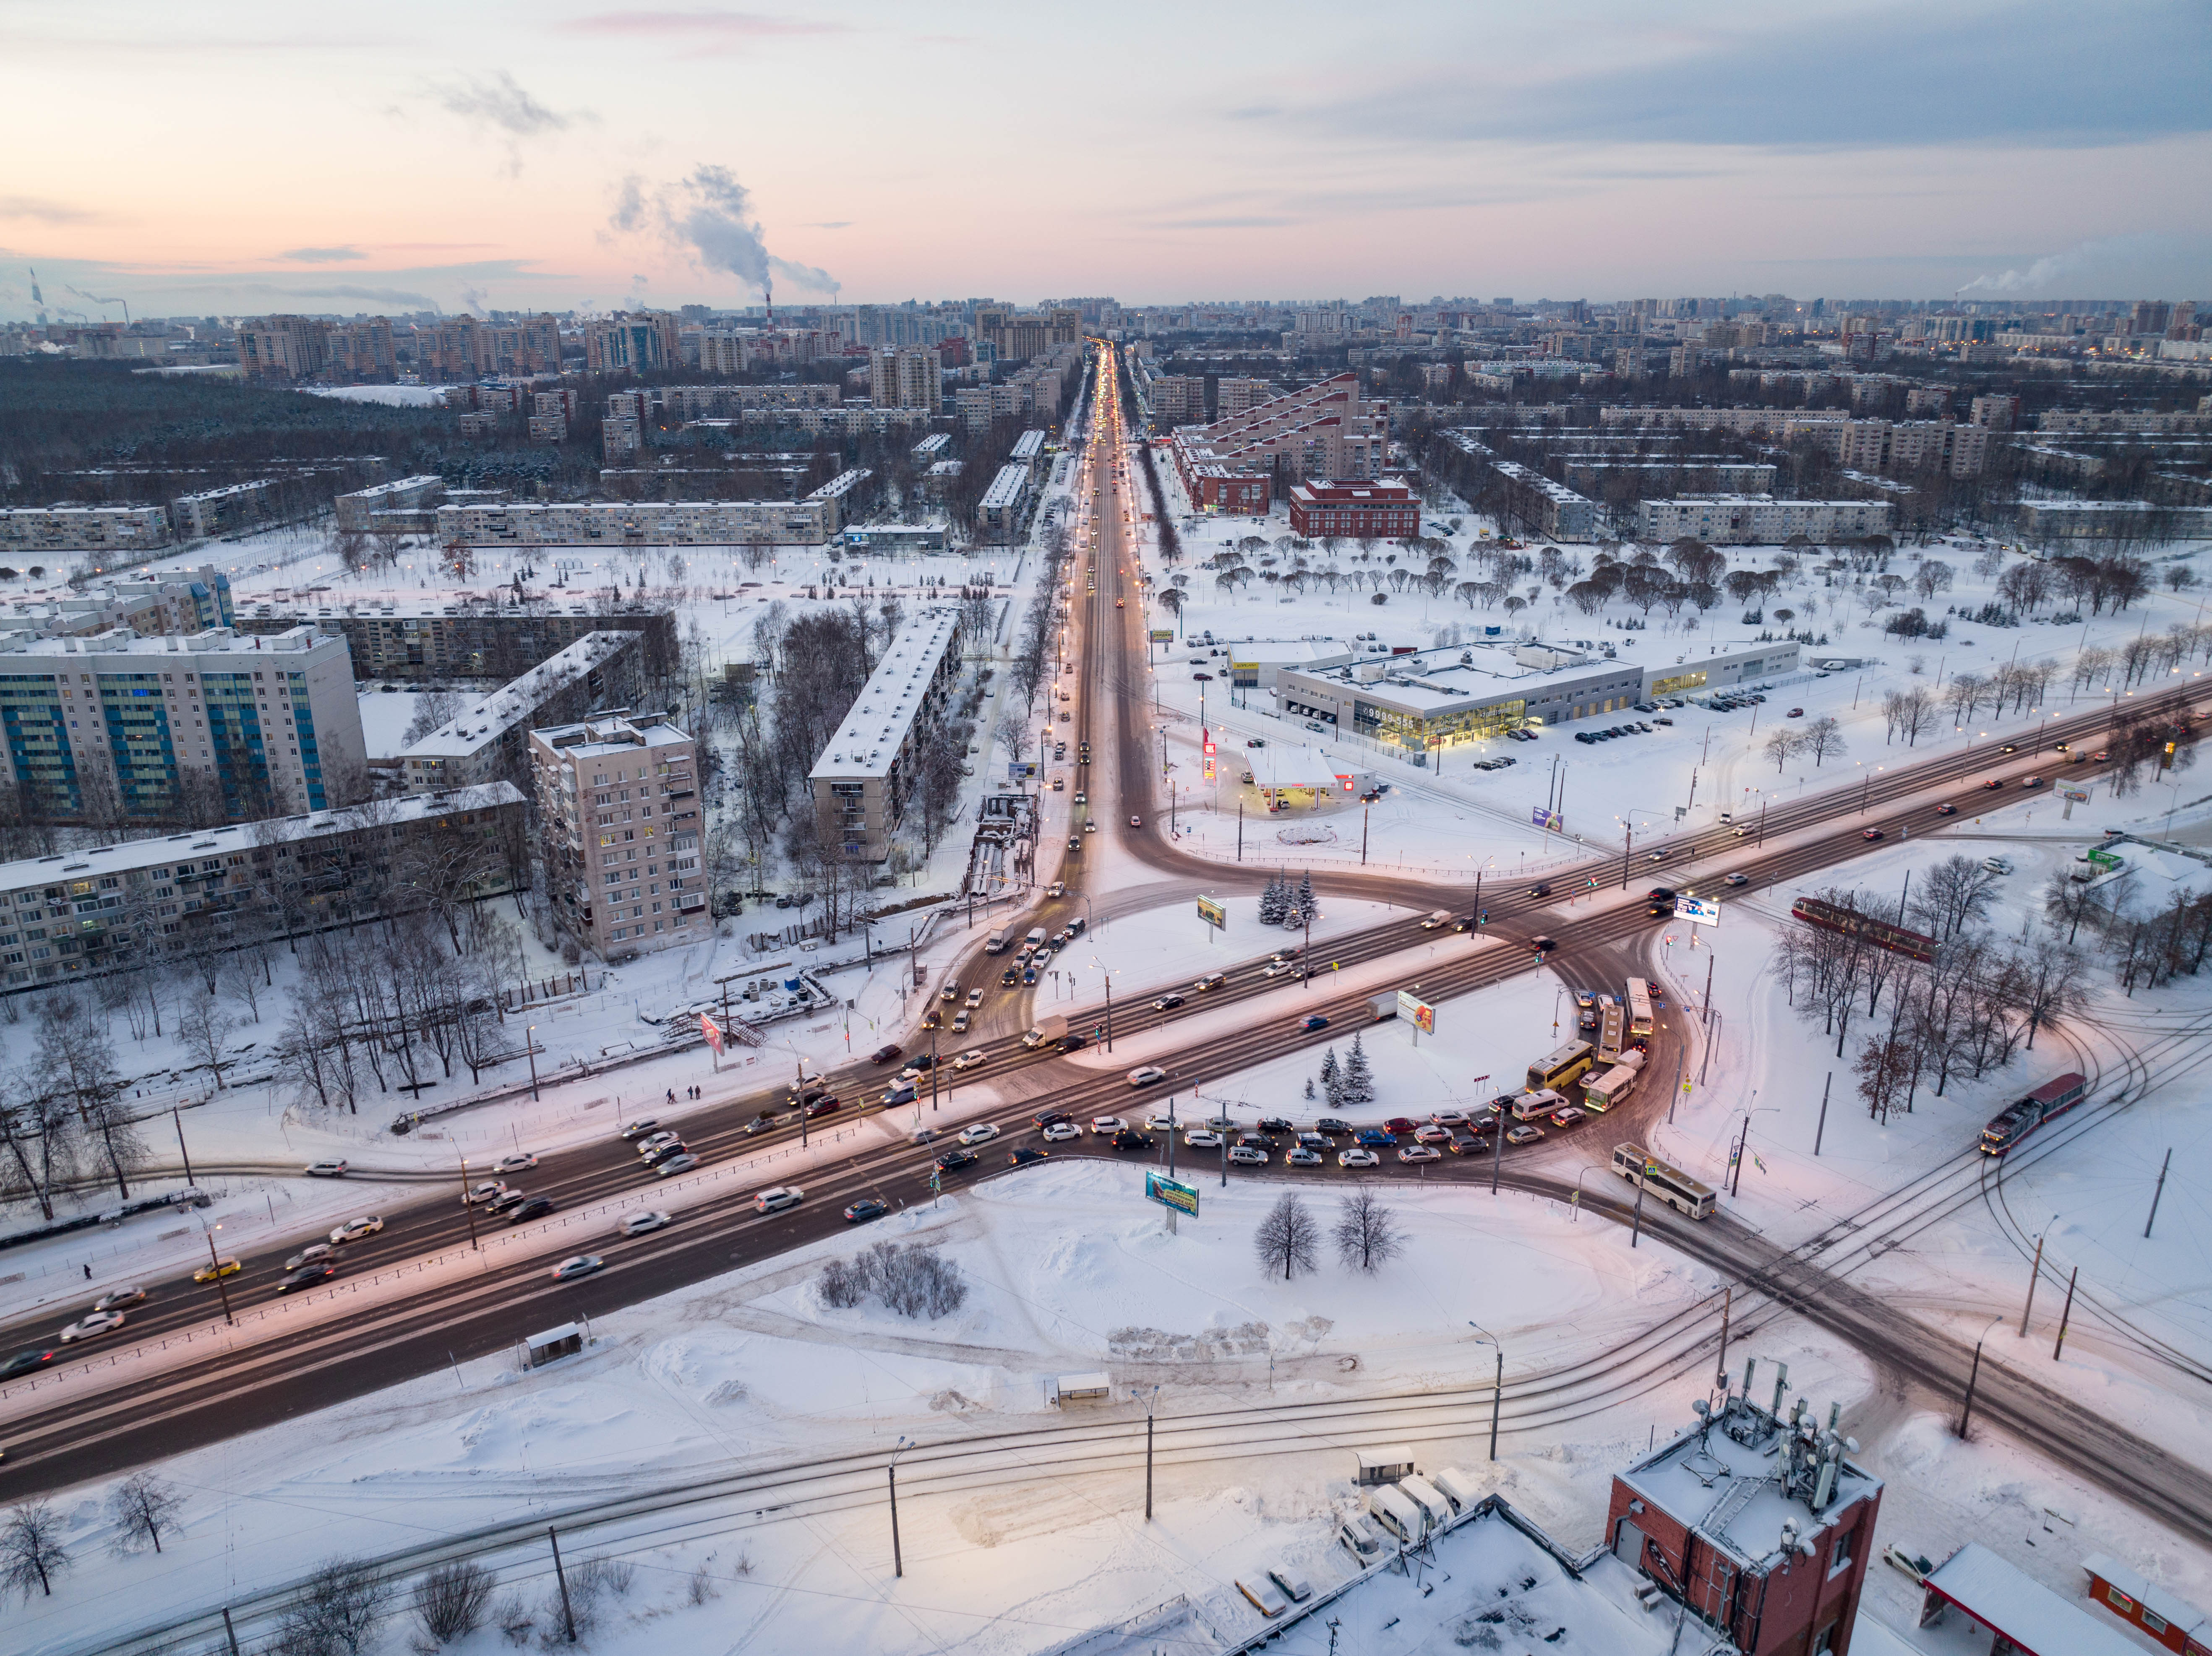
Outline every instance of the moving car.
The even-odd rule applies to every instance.
[[[311,1245],[288,1258],[284,1263],[284,1270],[293,1271],[331,1257],[337,1252],[331,1244],[323,1242]]]
[[[1313,1031],[1321,1029],[1328,1026],[1329,1021],[1324,1015],[1312,1014],[1302,1019],[1299,1027],[1303,1031]]]
[[[593,1274],[605,1268],[605,1261],[600,1255],[580,1254],[565,1259],[553,1268],[550,1274],[552,1280],[557,1282],[571,1281]]]
[[[757,1211],[763,1214],[781,1211],[798,1204],[804,1198],[804,1190],[797,1186],[775,1186],[763,1191],[755,1196],[754,1204]]]
[[[1127,1130],[1128,1123],[1121,1118],[1111,1115],[1102,1115],[1092,1119],[1090,1123],[1090,1130],[1095,1136],[1108,1136]]]
[[[1325,1156],[1319,1152],[1302,1146],[1288,1149],[1284,1157],[1285,1166],[1304,1168],[1322,1167],[1325,1165]]]
[[[1041,1137],[1047,1142],[1051,1143],[1079,1139],[1081,1136],[1081,1130],[1073,1122],[1061,1121],[1052,1124],[1042,1129]]]
[[[634,1147],[639,1156],[647,1156],[658,1150],[681,1142],[679,1134],[672,1131],[660,1131],[636,1141]]]
[[[659,1210],[643,1210],[624,1216],[618,1222],[617,1228],[619,1236],[632,1237],[661,1228],[672,1222],[671,1215]]]
[[[665,1179],[679,1175],[693,1169],[701,1165],[699,1157],[685,1149],[660,1162],[654,1169],[658,1176]]]
[[[1570,1105],[1553,1112],[1547,1119],[1556,1126],[1563,1128],[1569,1127],[1586,1119],[1586,1113],[1579,1107]]]
[[[878,1065],[898,1062],[902,1056],[902,1048],[895,1044],[886,1044],[871,1055],[870,1062]]]
[[[1008,1157],[1009,1165],[1015,1167],[1024,1166],[1047,1159],[1048,1152],[1031,1147],[1022,1147],[1011,1151]]]
[[[890,1210],[887,1203],[870,1197],[855,1202],[844,1208],[842,1216],[847,1223],[858,1223],[868,1222],[884,1216]]]
[[[622,1129],[619,1135],[623,1139],[634,1142],[648,1136],[659,1129],[659,1125],[657,1118],[648,1117],[632,1122]]]
[[[48,1367],[62,1356],[58,1342],[18,1351],[0,1363],[0,1382]]]
[[[963,1128],[957,1136],[958,1142],[964,1146],[970,1146],[988,1141],[999,1136],[1000,1130],[997,1125],[986,1122],[977,1122]]]
[[[1334,1118],[1321,1118],[1316,1121],[1315,1130],[1317,1133],[1342,1135],[1351,1131],[1350,1123],[1341,1119]]]
[[[1863,840],[1870,842],[1880,841],[1885,838],[1884,831],[1876,828],[1870,828],[1863,831],[1861,837]]]
[[[346,1221],[333,1228],[329,1235],[332,1244],[343,1244],[380,1233],[384,1228],[384,1221],[378,1216],[362,1216]]]
[[[1938,804],[1935,810],[1939,816],[1956,815],[1959,808],[1954,804],[1948,803]]]
[[[528,1199],[521,1190],[510,1189],[485,1204],[485,1211],[491,1216],[502,1216]]]
[[[954,1071],[963,1071],[980,1066],[987,1061],[986,1054],[981,1050],[972,1050],[963,1053],[952,1061],[951,1067]]]
[[[1506,1134],[1506,1141],[1517,1145],[1540,1140],[1546,1136],[1540,1128],[1532,1122],[1522,1122],[1510,1128]]]
[[[1113,1134],[1109,1142],[1112,1149],[1119,1150],[1149,1150],[1154,1148],[1156,1141],[1147,1135],[1125,1129]]]
[[[494,1172],[503,1174],[532,1169],[538,1165],[538,1158],[535,1154],[525,1152],[514,1152],[501,1157],[494,1164]]]
[[[1401,1148],[1397,1153],[1400,1162],[1409,1164],[1440,1161],[1443,1152],[1430,1145],[1416,1144]]]
[[[1355,1143],[1361,1147],[1376,1149],[1395,1147],[1398,1141],[1395,1135],[1386,1129],[1379,1128],[1363,1129],[1356,1135]]]
[[[1370,1168],[1381,1166],[1381,1157],[1370,1149],[1354,1148],[1339,1152],[1337,1159],[1340,1166],[1345,1168]]]
[[[308,1165],[305,1170],[307,1176],[324,1177],[343,1177],[348,1173],[349,1163],[344,1159],[319,1160]]]
[[[338,1267],[335,1262],[326,1259],[308,1264],[289,1272],[278,1282],[276,1290],[280,1294],[317,1285],[333,1278],[338,1274]]]
[[[112,1290],[97,1299],[91,1308],[96,1312],[117,1310],[143,1303],[148,1296],[143,1289],[132,1286]]]
[[[1225,973],[1215,972],[1202,977],[1194,983],[1194,989],[1200,992],[1208,991],[1223,986],[1226,980]]]
[[[1729,886],[1739,888],[1748,884],[1748,876],[1740,871],[1729,873],[1726,877],[1725,882]]]
[[[1147,1065],[1131,1070],[1127,1076],[1127,1083],[1134,1089],[1152,1084],[1167,1078],[1168,1072],[1161,1066]]]
[[[817,1101],[807,1107],[805,1113],[809,1119],[819,1119],[842,1108],[841,1101],[834,1098],[828,1098]]]
[[[1252,1166],[1266,1166],[1269,1159],[1267,1151],[1253,1146],[1240,1144],[1230,1148],[1227,1153],[1227,1160],[1233,1164]]]
[[[641,1165],[656,1170],[667,1162],[679,1156],[690,1154],[687,1145],[679,1141],[659,1148],[641,1158]]]
[[[1141,816],[1133,814],[1129,819],[1129,826],[1133,828],[1141,827]]]
[[[956,1172],[975,1164],[978,1159],[973,1153],[963,1149],[951,1151],[937,1158],[934,1166],[939,1174]]]
[[[1185,1144],[1188,1149],[1219,1149],[1225,1142],[1222,1134],[1210,1128],[1197,1127],[1186,1130]]]
[[[121,1311],[93,1311],[62,1329],[58,1338],[64,1344],[76,1344],[101,1337],[121,1329],[128,1319]]]
[[[556,1204],[551,1198],[541,1196],[527,1198],[509,1210],[506,1216],[510,1225],[518,1225],[549,1214],[556,1210]]]
[[[1548,897],[1552,892],[1552,886],[1547,883],[1538,883],[1528,888],[1528,895],[1533,898],[1540,898]]]
[[[222,1277],[239,1273],[242,1269],[241,1262],[237,1258],[226,1256],[206,1265],[199,1267],[193,1272],[192,1280],[198,1283],[213,1283]]]

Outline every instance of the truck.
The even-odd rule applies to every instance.
[[[1394,1018],[1398,1015],[1397,995],[1395,990],[1370,997],[1370,1011],[1375,1021]]]
[[[988,955],[998,955],[1005,952],[1008,945],[1010,933],[1009,929],[1001,927],[990,932],[986,941],[985,952]]]
[[[1068,1020],[1065,1015],[1053,1015],[1040,1019],[1037,1024],[1020,1036],[1021,1043],[1025,1048],[1034,1049],[1041,1046],[1058,1045],[1068,1034]]]
[[[1979,1143],[1983,1154],[2001,1157],[2046,1121],[2071,1109],[2084,1098],[2088,1083],[2080,1072],[2067,1072],[2031,1092],[1992,1119],[1984,1128]]]

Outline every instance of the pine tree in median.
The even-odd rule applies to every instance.
[[[1360,1034],[1355,1033],[1353,1046],[1342,1067],[1340,1087],[1343,1104],[1357,1107],[1374,1102],[1376,1095],[1370,1064],[1364,1054]]]
[[[1343,1075],[1332,1044],[1326,1051],[1320,1071],[1320,1081],[1324,1095],[1332,1110],[1343,1105]]]

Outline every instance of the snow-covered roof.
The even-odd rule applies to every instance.
[[[2002,1633],[2037,1656],[2141,1656],[2142,1647],[2118,1629],[2103,1624],[1980,1544],[1968,1542],[1926,1578],[1926,1587],[1988,1628]]]
[[[623,631],[592,631],[549,658],[405,750],[407,759],[469,757],[532,717],[556,691],[637,640],[638,634]]]
[[[1342,769],[1322,749],[1303,746],[1272,746],[1247,751],[1245,757],[1256,786],[1263,789],[1310,788],[1336,789],[1340,778],[1354,773],[1350,767]]]
[[[896,760],[927,691],[957,634],[957,615],[951,607],[940,606],[921,611],[900,631],[810,773],[810,779],[853,781],[885,775]]]

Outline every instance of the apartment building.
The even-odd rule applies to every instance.
[[[942,363],[936,350],[887,346],[872,349],[869,357],[871,401],[878,408],[920,409],[934,415],[942,408]]]
[[[472,545],[524,547],[790,544],[820,544],[836,532],[837,502],[818,492],[802,500],[757,501],[537,503],[439,507],[436,529],[441,540]]]
[[[1419,534],[1419,500],[1401,479],[1386,478],[1370,482],[1299,482],[1290,490],[1289,513],[1292,533],[1304,537],[1404,538]]]
[[[27,600],[13,603],[0,618],[0,634],[40,637],[91,636],[125,628],[142,636],[195,634],[231,622],[230,593],[227,577],[210,565],[198,568],[165,571],[131,579],[114,579],[87,587],[82,593],[44,601]]]
[[[676,369],[682,366],[678,318],[670,312],[648,312],[635,313],[623,312],[585,323],[583,330],[587,373],[607,375]]]
[[[842,401],[842,388],[835,383],[798,383],[767,385],[713,385],[670,386],[633,396],[655,398],[670,416],[681,421],[734,416],[750,410],[786,409],[836,407]],[[647,409],[641,403],[631,412],[642,420]]]
[[[102,506],[62,504],[45,507],[0,508],[0,547],[12,550],[59,553],[77,551],[133,553],[168,544],[173,537],[169,511],[161,506]]]
[[[678,647],[674,619],[669,611],[601,601],[557,610],[542,604],[351,608],[329,614],[277,613],[274,605],[257,605],[235,623],[244,633],[277,634],[310,622],[321,632],[344,640],[356,674],[362,680],[422,681],[461,678],[503,681],[516,678],[594,632],[617,631],[639,634],[648,680],[672,666]]]
[[[316,810],[357,798],[365,770],[365,747],[345,643],[298,626],[272,637],[245,637],[227,628],[143,638],[121,628],[85,638],[0,637],[0,728],[20,808],[30,821],[94,822],[171,820],[189,807],[201,814],[245,821],[292,804]]]
[[[1270,399],[1276,392],[1272,382],[1255,378],[1224,376],[1216,380],[1216,418],[1225,421],[1243,414],[1258,404]]]
[[[1543,536],[1564,543],[1586,543],[1597,537],[1600,513],[1597,504],[1573,489],[1549,479],[1538,470],[1501,458],[1468,428],[1440,432],[1441,438],[1489,470],[1487,488],[1477,488],[1483,505],[1494,511],[1503,525],[1522,533]]]
[[[1030,491],[1029,468],[1012,461],[1000,468],[978,504],[976,525],[979,538],[990,544],[1009,544],[1018,532]]]
[[[340,531],[365,532],[381,527],[380,515],[395,513],[424,515],[444,500],[447,488],[443,477],[434,474],[420,474],[337,496],[333,503],[336,524]],[[434,520],[422,523],[425,531],[434,526]]]
[[[406,749],[398,762],[402,787],[409,794],[438,792],[500,779],[526,779],[531,773],[526,739],[532,726],[565,723],[634,704],[642,686],[641,635],[636,632],[592,632],[475,703],[447,724]]]
[[[242,320],[235,333],[238,360],[244,376],[249,379],[305,380],[323,373],[331,365],[330,323],[298,315],[279,315]]]
[[[181,539],[204,538],[236,532],[276,520],[281,514],[278,485],[272,480],[255,480],[180,496],[172,503],[170,512],[175,534]]]
[[[847,857],[875,863],[885,860],[915,784],[919,737],[944,712],[957,680],[959,631],[957,611],[947,606],[922,610],[902,628],[808,777],[818,830],[824,843],[840,847]]]
[[[542,864],[555,909],[572,937],[608,959],[693,942],[704,937],[711,925],[708,890],[702,868],[695,740],[661,715],[612,715],[529,732],[528,748],[539,819]]]
[[[422,909],[432,897],[477,900],[527,885],[525,795],[507,783],[449,793],[277,817],[0,864],[0,979],[10,988],[144,966],[213,936],[225,939],[241,931],[293,935]]]
[[[1181,428],[1171,435],[1169,451],[1192,503],[1221,509],[1223,481],[1238,473],[1271,473],[1279,462],[1291,479],[1311,477],[1339,481],[1370,480],[1378,476],[1388,440],[1388,406],[1363,397],[1358,373],[1346,373],[1271,399],[1209,425]]]
[[[1799,534],[1819,544],[1852,540],[1890,532],[1893,507],[1888,500],[1783,500],[1765,494],[1714,494],[1639,500],[1636,511],[1636,533],[1641,540],[1665,543],[1688,537],[1712,544],[1779,544]]]

